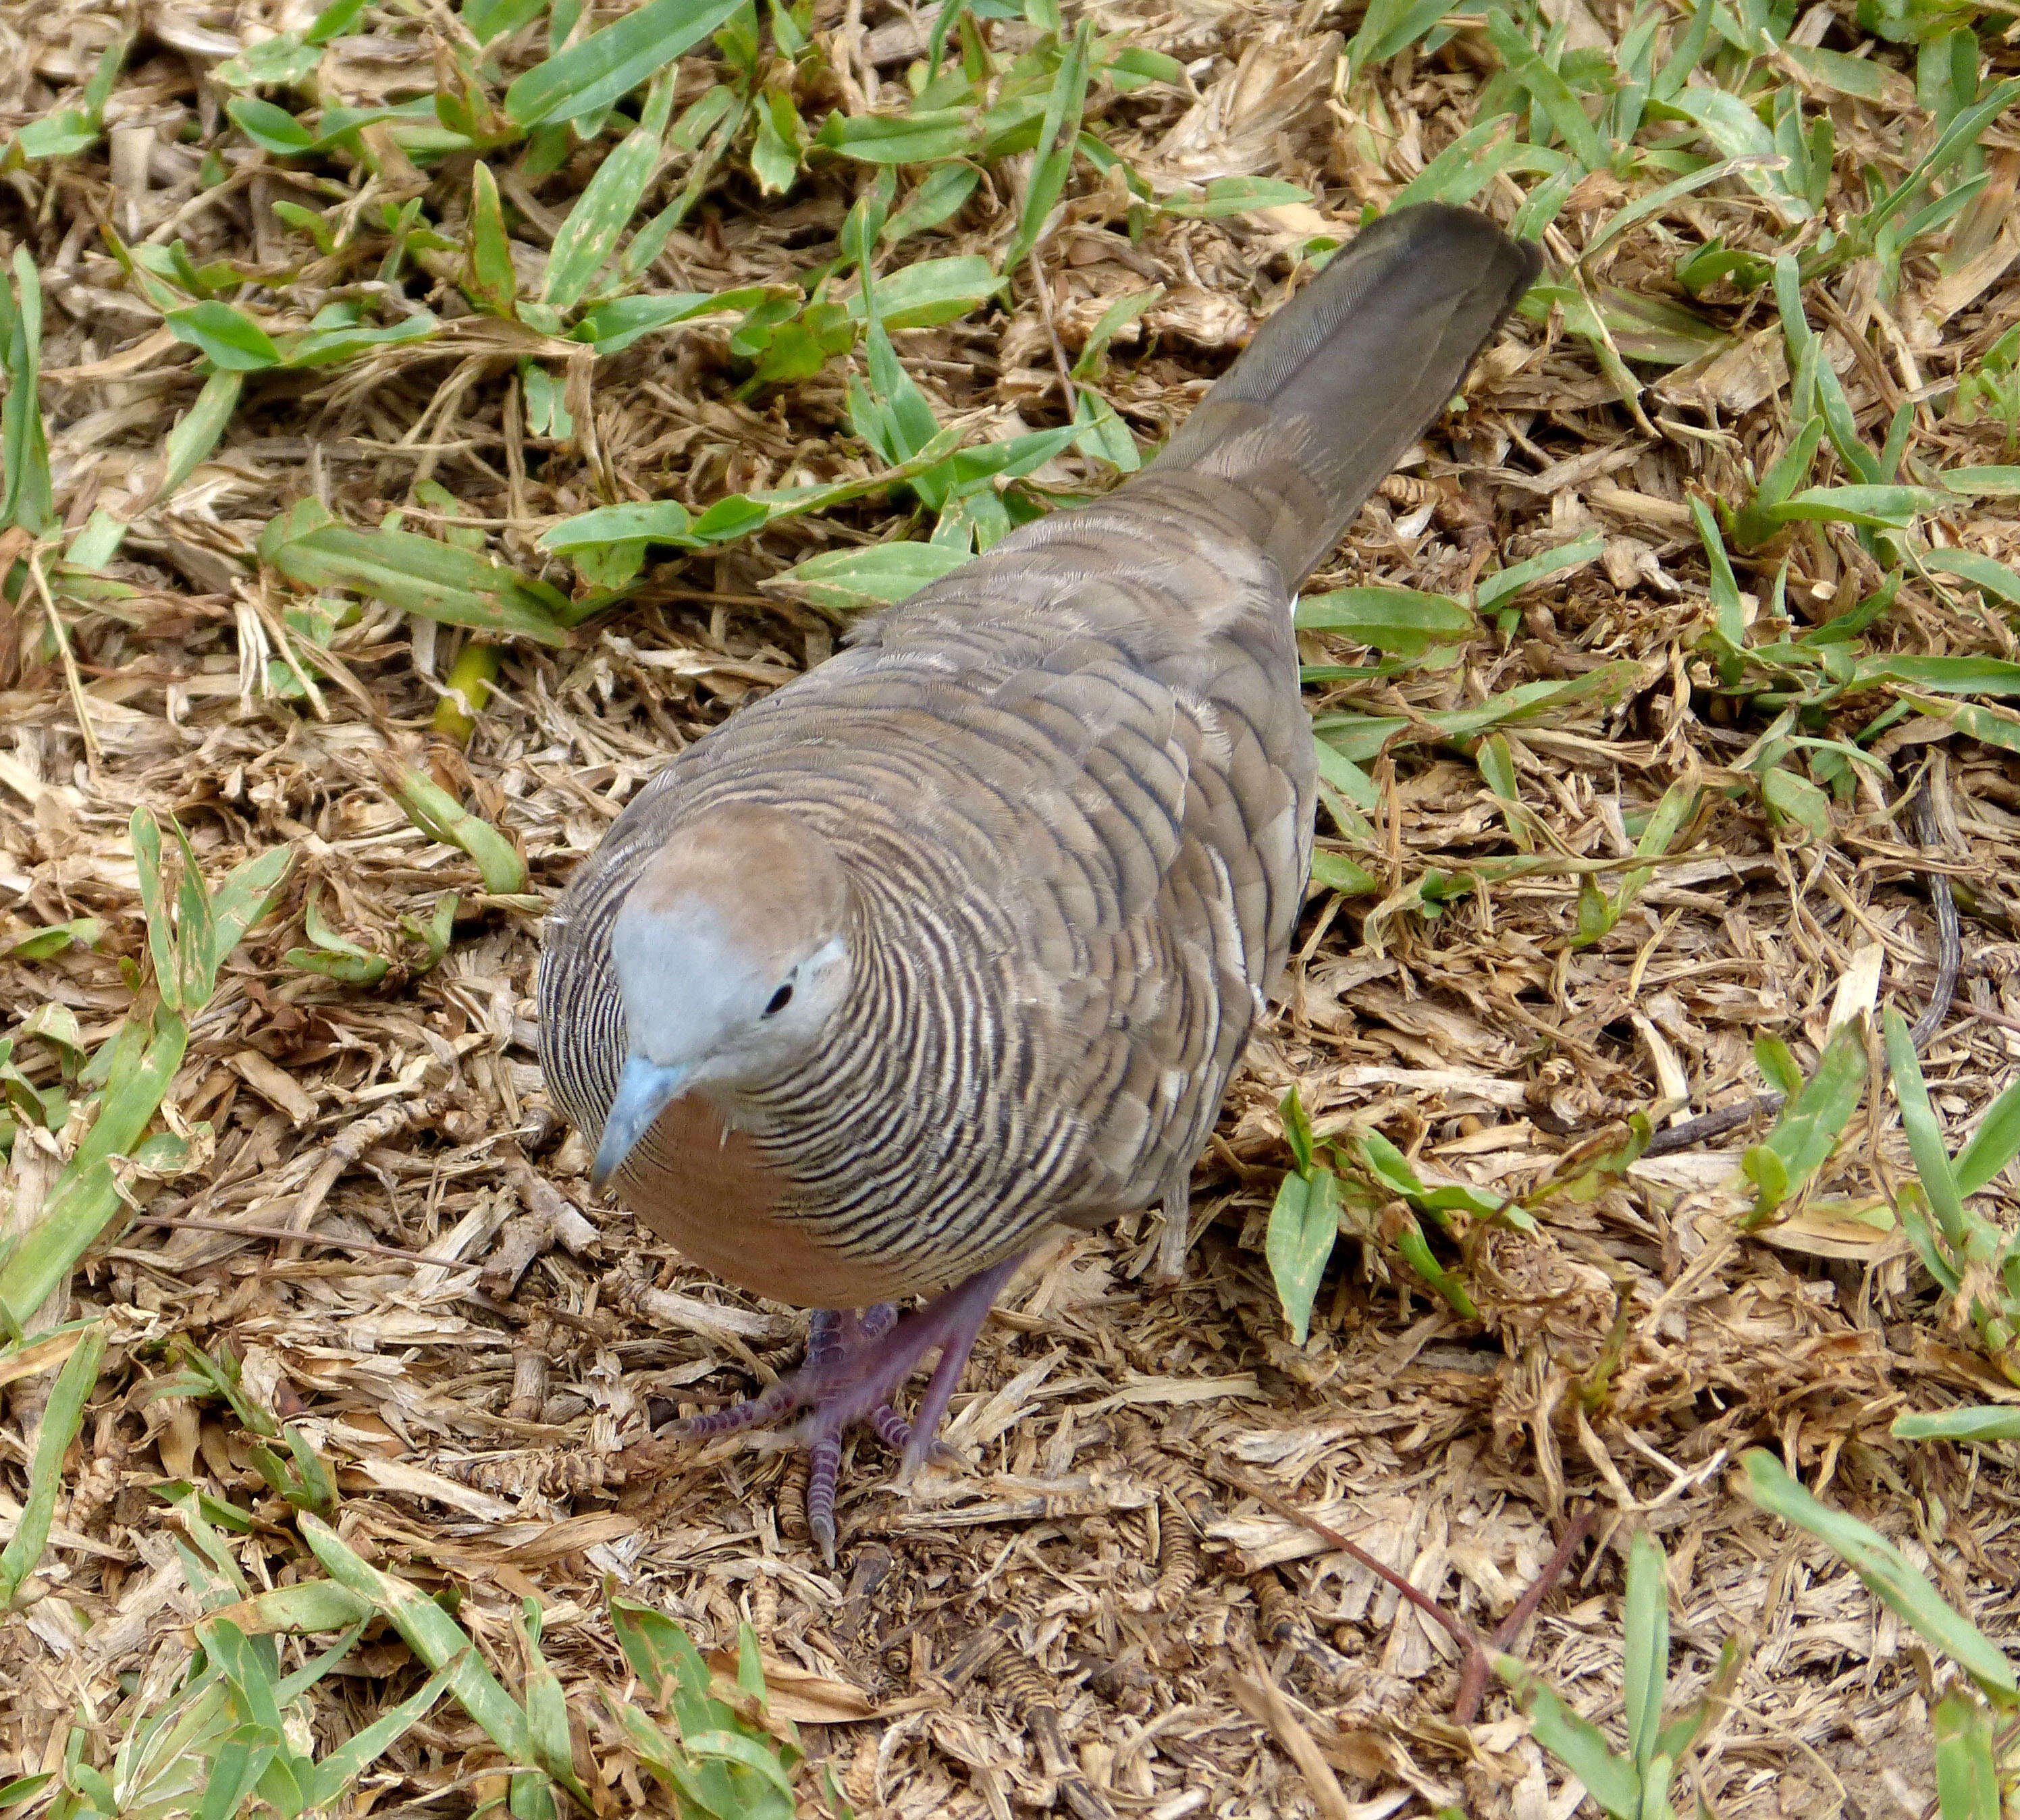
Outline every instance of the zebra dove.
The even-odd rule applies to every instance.
[[[543,1066],[557,1102],[600,1145],[593,1174],[692,1260],[750,1291],[816,1310],[806,1364],[752,1401],[687,1422],[687,1434],[718,1433],[804,1410],[798,1437],[813,1449],[808,1524],[830,1560],[841,1436],[866,1419],[914,1465],[928,1451],[990,1303],[1041,1229],[1159,1206],[1183,1255],[1189,1178],[1248,1035],[1284,966],[1308,877],[1316,773],[1291,615],[1295,590],[1441,406],[1537,273],[1539,260],[1476,213],[1423,205],[1377,221],[1266,324],[1153,464],[1099,501],[1041,519],[853,632],[842,652],[684,750],[639,792],[549,917],[540,990]],[[939,1358],[910,1425],[890,1399],[933,1350]],[[892,1303],[937,1292],[922,1310],[897,1317]]]

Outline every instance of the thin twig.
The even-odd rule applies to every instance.
[[[1204,1468],[1212,1476],[1235,1490],[1256,1499],[1279,1515],[1304,1528],[1372,1572],[1448,1633],[1464,1651],[1482,1647],[1479,1633],[1464,1620],[1447,1611],[1403,1577],[1334,1528],[1231,1468],[1209,1462]]]
[[[1331,1525],[1231,1468],[1209,1461],[1204,1469],[1214,1477],[1306,1529],[1369,1570],[1446,1631],[1460,1647],[1464,1664],[1452,1715],[1456,1724],[1470,1724],[1477,1714],[1491,1673],[1492,1655],[1503,1649],[1534,1614],[1589,1534],[1594,1520],[1589,1511],[1575,1520],[1534,1582],[1490,1637],[1464,1619],[1451,1613]]]
[[[1962,1015],[2010,1030],[2020,1031],[2020,1019],[1974,1004],[1967,1004],[1962,1008]]]
[[[1568,1567],[1571,1557],[1587,1538],[1597,1519],[1589,1509],[1577,1517],[1531,1585],[1488,1640],[1487,1649],[1496,1654],[1506,1651],[1540,1606],[1543,1598]],[[1474,1651],[1467,1655],[1452,1713],[1453,1722],[1462,1726],[1470,1725],[1477,1716],[1488,1687],[1491,1659],[1486,1651]]]
[[[242,1237],[309,1243],[448,1270],[482,1270],[481,1263],[439,1259],[416,1251],[370,1241],[277,1226],[190,1216],[179,1217],[137,1214],[132,1216],[133,1224],[161,1228],[197,1230]]]
[[[1659,1156],[1688,1150],[1706,1140],[1740,1128],[1758,1117],[1771,1117],[1781,1109],[1786,1097],[1778,1093],[1755,1097],[1657,1132],[1644,1152],[1644,1156]]]
[[[89,713],[87,700],[67,630],[59,614],[42,568],[39,549],[31,547],[27,553],[27,566],[45,613],[68,686],[89,766],[95,775],[100,765],[101,754],[96,729]]]
[[[1035,249],[1030,256],[1029,265],[1041,315],[1051,343],[1063,394],[1066,411],[1069,421],[1077,417],[1079,395],[1063,343],[1055,325],[1049,286]]]

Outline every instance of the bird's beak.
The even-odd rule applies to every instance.
[[[635,1054],[627,1059],[611,1110],[607,1116],[591,1176],[593,1186],[601,1188],[621,1165],[667,1106],[678,1095],[692,1072],[691,1065],[660,1065]]]

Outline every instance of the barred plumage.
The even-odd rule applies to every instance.
[[[960,1283],[957,1294],[876,1339],[855,1332],[846,1368],[816,1365],[764,1401],[763,1414],[814,1401],[819,1435],[873,1413],[925,1349],[945,1348],[910,1451],[926,1445],[995,1284],[1049,1221],[1092,1225],[1158,1202],[1182,1230],[1186,1181],[1254,1021],[1284,964],[1309,867],[1315,773],[1290,612],[1293,590],[1461,378],[1537,267],[1479,216],[1425,206],[1376,223],[1266,327],[1155,464],[1102,501],[1024,526],[979,558],[855,631],[845,651],[684,751],[627,808],[550,918],[541,982],[543,1063],[559,1105],[587,1133],[635,1212],[709,1269],[761,1293],[816,1307],[869,1305]]]

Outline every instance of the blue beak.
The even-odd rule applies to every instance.
[[[600,1189],[605,1185],[669,1103],[677,1097],[692,1070],[688,1065],[661,1066],[635,1054],[629,1057],[620,1078],[618,1091],[605,1121],[591,1177],[593,1185]]]

